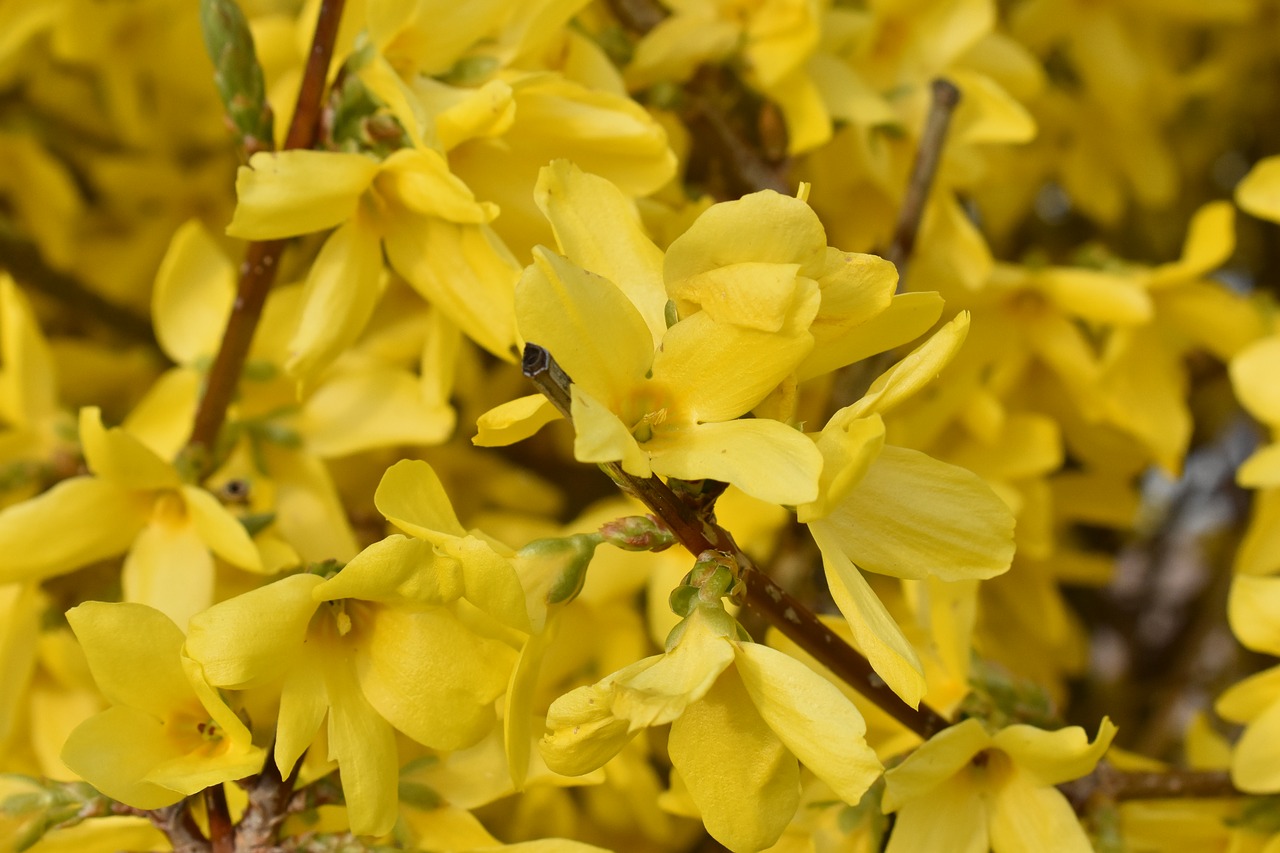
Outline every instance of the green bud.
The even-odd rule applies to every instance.
[[[626,517],[605,523],[599,531],[605,542],[625,551],[649,551],[660,552],[675,544],[675,536],[651,515]]]
[[[200,0],[201,23],[206,49],[214,67],[214,80],[230,122],[239,134],[246,149],[252,150],[271,147],[273,139],[273,114],[266,100],[263,72],[257,58],[249,25],[238,5],[232,0]]]
[[[566,603],[577,597],[585,582],[586,572],[596,547],[604,540],[599,533],[587,533],[563,537],[534,540],[521,548],[518,555],[529,571],[522,573],[522,582],[545,589],[544,600],[549,605]]]
[[[698,588],[686,585],[681,585],[673,589],[669,597],[669,606],[676,615],[683,617],[689,616],[698,602]]]
[[[664,310],[664,318],[667,329],[673,327],[679,320],[678,310],[674,300],[669,300],[665,303]]]

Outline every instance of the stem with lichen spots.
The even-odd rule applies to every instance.
[[[218,353],[210,370],[196,414],[186,453],[199,471],[205,474],[213,461],[215,446],[233,397],[269,291],[273,283],[285,244],[283,240],[251,242],[239,271],[237,294]],[[310,148],[317,138],[324,90],[345,0],[322,0],[302,82],[284,146],[285,150]]]

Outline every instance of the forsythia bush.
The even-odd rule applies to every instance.
[[[1280,640],[1280,250],[1280,2],[1249,0],[0,0],[0,843],[12,851],[294,850],[761,851],[1280,851]]]

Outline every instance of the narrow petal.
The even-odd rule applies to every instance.
[[[644,378],[654,360],[653,337],[641,313],[615,284],[599,275],[583,270],[562,257],[543,248],[534,250],[534,264],[526,269],[516,289],[516,308],[521,333],[527,341],[546,348],[575,382],[600,399],[623,393]]]
[[[554,621],[545,630],[534,633],[527,640],[511,673],[504,704],[503,723],[503,740],[513,787],[518,791],[523,789],[528,775],[532,741],[532,719],[534,711],[534,695],[545,654],[555,634]]]
[[[397,534],[370,545],[345,565],[338,574],[315,587],[313,595],[317,602],[350,598],[379,602],[412,601],[424,604],[446,604],[462,596],[464,589],[461,564],[455,560],[439,559],[435,547],[430,542]]]
[[[152,295],[151,309],[157,338],[166,354],[179,365],[190,365],[201,357],[207,357],[216,352],[235,294],[235,267],[197,218],[183,224],[174,235],[158,270]]]
[[[16,423],[32,422],[57,410],[57,395],[52,354],[27,301],[8,273],[0,273],[0,363],[5,367],[0,373],[0,414]]]
[[[146,522],[149,500],[140,500],[132,493],[110,482],[93,477],[75,477],[61,482],[46,492],[0,511],[0,551],[6,555],[0,563],[0,582],[45,579],[125,552]],[[76,519],[76,524],[68,524],[67,519]]]
[[[1029,772],[1039,785],[1052,786],[1081,777],[1091,772],[1108,748],[1118,729],[1105,717],[1100,725],[1097,737],[1091,743],[1084,729],[1074,726],[1050,732],[1027,725],[1008,726],[992,737],[994,745],[1009,754],[1021,770]]]
[[[862,569],[903,578],[937,577],[943,580],[985,579],[1005,572],[1012,561],[1014,518],[1006,505],[976,474],[912,450],[885,446],[860,481],[823,522],[832,540]]]
[[[1280,336],[1273,336],[1264,339],[1247,348],[1231,361],[1229,368],[1233,388],[1242,405],[1254,416],[1268,424],[1280,424],[1280,389],[1274,379],[1280,372]]]
[[[720,323],[731,323],[766,332],[777,332],[783,327],[793,301],[800,264],[745,262],[716,267],[672,283],[668,287],[669,296],[681,307],[681,314],[691,314],[700,309]]]
[[[946,798],[946,783],[958,774],[977,754],[991,745],[992,741],[979,720],[971,718],[943,730],[918,747],[900,764],[885,772],[886,787],[881,806],[886,813],[896,812],[912,802],[933,802],[935,796]]]
[[[737,643],[734,648],[736,669],[759,714],[793,754],[848,803],[856,804],[882,771],[882,766],[865,739],[865,722],[855,706],[832,684],[804,664],[777,650],[754,643]]]
[[[325,680],[331,704],[328,729],[329,757],[339,763],[342,786],[352,832],[361,835],[381,835],[390,831],[395,823],[398,805],[397,786],[399,764],[393,728],[368,704],[361,692],[350,662],[340,656],[325,667]]]
[[[1227,262],[1235,248],[1235,209],[1229,201],[1219,201],[1206,204],[1197,211],[1189,224],[1181,258],[1177,261],[1157,267],[1152,271],[1150,286],[1157,287],[1166,284],[1181,283],[1206,275]]]
[[[690,704],[701,699],[733,661],[734,655],[730,641],[704,619],[701,610],[696,610],[685,622],[685,630],[676,646],[652,665],[629,677],[617,679],[612,709],[614,714],[629,720],[632,729],[666,724],[679,717]]]
[[[233,565],[252,571],[261,571],[261,560],[257,549],[243,524],[234,516],[211,494],[203,489],[188,485],[181,488],[192,525],[202,542],[216,554]]]
[[[911,853],[946,850],[950,853],[989,853],[987,806],[974,788],[958,780],[949,780],[930,789],[929,795],[916,798],[899,806],[886,853]]]
[[[1241,644],[1252,650],[1272,654],[1280,653],[1280,578],[1238,575],[1232,578],[1228,604],[1228,616],[1232,631]]]
[[[389,366],[371,366],[367,369],[330,375],[304,402],[299,430],[309,451],[325,458],[345,456],[366,450],[401,445],[434,445],[445,441],[453,431],[456,418],[453,408],[447,404],[435,405],[425,399],[419,378],[406,370]]]
[[[431,149],[401,148],[384,161],[373,183],[377,191],[416,213],[462,224],[477,224],[490,221],[497,215],[497,207],[491,203],[476,202],[474,195],[462,180],[452,174],[443,155]]]
[[[538,206],[551,224],[560,252],[580,266],[615,283],[635,306],[649,327],[655,347],[666,330],[664,314],[667,297],[662,278],[663,254],[646,235],[634,203],[609,181],[584,172],[568,160],[556,160],[541,170],[534,193]]]
[[[618,753],[630,740],[634,733],[625,718],[614,715],[611,710],[616,680],[628,678],[656,664],[663,656],[657,655],[639,661],[597,683],[572,690],[553,701],[547,713],[546,732],[539,744],[539,753],[551,771],[569,776],[580,776],[601,767]]]
[[[955,355],[966,338],[969,325],[969,314],[962,312],[875,381],[864,396],[845,410],[849,416],[863,417],[875,413],[883,415],[933,381]]]
[[[877,414],[867,418],[832,417],[817,439],[817,447],[822,456],[822,465],[818,500],[798,507],[798,520],[806,524],[829,515],[861,481],[884,447],[884,423]]]
[[[455,750],[475,744],[496,723],[493,701],[505,691],[517,654],[507,645],[475,635],[447,609],[433,608],[417,612],[394,607],[379,607],[361,628],[362,645],[356,657],[359,682],[370,705],[391,724],[419,742],[436,749]]]
[[[451,537],[467,535],[457,518],[439,477],[427,462],[419,460],[401,460],[386,471],[376,491],[374,499],[377,509],[392,523],[411,535],[439,544]]]
[[[1231,769],[1232,781],[1242,791],[1255,794],[1272,794],[1280,792],[1280,702],[1273,702],[1263,713],[1247,725],[1234,750]]]
[[[186,654],[201,665],[205,678],[214,686],[235,689],[245,689],[273,683],[295,667],[317,604],[311,593],[323,581],[318,575],[298,574],[288,576],[254,590],[229,598],[191,618],[185,648]]]
[[[194,704],[195,697],[181,664],[180,653],[184,639],[181,630],[163,613],[141,604],[96,602],[90,601],[67,611],[67,619],[83,650],[90,670],[101,692],[114,705],[126,706],[147,712],[159,720],[166,718],[174,709]]]
[[[850,329],[837,325],[823,324],[820,314],[812,329],[815,340],[814,351],[797,367],[797,379],[804,381],[879,353],[888,351],[915,339],[933,327],[941,315],[944,302],[940,296],[933,292],[896,294],[887,308],[872,318]]]
[[[1248,677],[1232,685],[1220,695],[1214,706],[1215,712],[1224,719],[1239,723],[1248,723],[1264,713],[1276,702],[1276,697],[1280,695],[1280,667],[1273,667]]]
[[[1280,222],[1280,155],[1259,160],[1237,186],[1235,192],[1235,202],[1245,211],[1255,216],[1275,222]]]
[[[193,526],[188,524],[172,525],[155,520],[140,532],[126,557],[121,580],[126,601],[144,604],[162,612],[180,626],[186,627],[190,617],[213,604],[214,586],[214,566],[212,557]]]
[[[664,476],[692,480],[707,478],[730,483],[749,495],[771,503],[793,506],[814,500],[818,494],[818,481],[823,465],[822,456],[812,440],[799,431],[778,421],[760,418],[698,424],[683,429],[658,432],[644,447],[650,453],[653,470]]]
[[[1061,792],[1040,782],[1019,768],[1015,768],[1012,775],[996,793],[991,804],[990,833],[993,853],[1018,853],[1029,850],[1051,850],[1055,853],[1090,853],[1094,849],[1077,816]]]
[[[649,453],[642,449],[633,435],[615,413],[607,408],[576,383],[571,388],[571,413],[575,430],[574,453],[576,459],[583,462],[606,462],[619,461],[626,472],[639,477],[648,477],[652,472]]]
[[[159,718],[131,707],[114,706],[88,719],[71,732],[61,752],[62,762],[108,797],[140,809],[157,809],[183,800],[183,793],[144,780],[148,772],[163,761],[177,756],[170,741],[165,735],[165,727]]]
[[[353,216],[362,193],[367,190],[380,166],[375,160],[359,154],[304,150],[261,152],[251,157],[249,166],[240,168],[237,177],[237,208],[227,231],[230,236],[258,240],[274,239],[320,231],[340,224]]]
[[[300,654],[289,656],[290,667],[281,687],[280,704],[277,720],[274,758],[282,777],[287,777],[303,754],[313,743],[328,711],[329,701],[326,683],[326,669],[333,664],[326,658],[324,649],[313,647]]]
[[[302,314],[290,344],[290,354],[285,368],[291,375],[310,385],[320,371],[354,342],[367,323],[384,287],[385,278],[379,237],[365,216],[356,216],[341,226],[329,236],[312,266],[306,282]]]
[[[102,424],[100,408],[86,407],[80,410],[79,424],[80,436],[87,465],[92,472],[102,479],[127,489],[148,490],[177,487],[181,483],[173,467],[133,436],[119,428],[105,429]]]
[[[730,264],[749,262],[800,264],[800,275],[816,279],[824,270],[827,246],[825,230],[814,211],[802,200],[770,190],[749,194],[738,200],[715,205],[703,213],[684,234],[672,242],[665,256],[664,276],[669,288],[676,283],[712,269]]]
[[[910,706],[917,707],[926,689],[922,666],[916,653],[899,627],[860,572],[844,553],[828,531],[826,521],[818,521],[808,526],[823,556],[824,572],[834,601],[849,624],[858,647],[890,688]]]
[[[539,431],[544,425],[560,418],[560,414],[543,394],[534,394],[509,401],[485,412],[477,421],[478,433],[471,439],[474,445],[486,447],[506,446],[530,437]]]
[[[669,743],[670,760],[684,780],[710,835],[735,853],[751,853],[774,845],[799,807],[799,769],[795,758],[758,714],[740,678],[731,670],[700,700],[690,705],[672,725]]]

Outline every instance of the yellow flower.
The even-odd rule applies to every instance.
[[[149,607],[137,604],[89,602],[67,611],[68,620],[83,648],[94,679],[112,706],[81,724],[69,737],[62,751],[63,761],[100,791],[135,808],[152,809],[172,804],[207,787],[258,773],[266,755],[262,748],[253,746],[249,730],[219,694],[205,680],[199,666],[182,655],[183,633],[167,616]]]
[[[1280,667],[1273,667],[1249,677],[1231,687],[1220,696],[1215,706],[1217,713],[1225,719],[1246,725],[1232,752],[1231,771],[1233,783],[1242,791],[1259,794],[1280,792]],[[1228,618],[1233,631],[1241,643],[1248,648],[1273,655],[1280,653],[1280,578],[1237,575],[1232,581],[1228,604]]]
[[[800,795],[799,761],[825,781],[840,798],[855,804],[880,773],[881,765],[863,738],[866,727],[860,714],[835,686],[787,654],[739,638],[740,629],[717,602],[698,604],[672,635],[666,654],[646,658],[586,687],[579,688],[555,700],[547,714],[547,733],[541,744],[542,756],[552,770],[570,775],[583,774],[609,761],[640,729],[671,723],[669,754],[712,836],[734,852],[762,850],[776,842],[796,811]]]
[[[430,149],[400,149],[381,162],[360,154],[303,150],[256,154],[240,172],[237,181],[238,204],[227,234],[262,241],[336,228],[326,241],[308,275],[303,305],[286,369],[306,384],[353,342],[368,321],[384,287],[383,249],[391,266],[478,343],[499,357],[511,359],[515,336],[510,293],[519,266],[486,225],[498,212],[494,205],[477,201],[465,184],[451,172],[442,154]]]
[[[275,685],[281,694],[274,758],[285,776],[309,746],[327,715],[329,756],[339,763],[352,829],[361,835],[387,833],[396,818],[398,761],[393,727],[433,749],[459,749],[477,742],[495,723],[493,701],[505,691],[516,655],[501,639],[512,628],[528,628],[523,594],[511,563],[485,542],[461,529],[438,481],[425,463],[402,462],[389,471],[378,491],[377,503],[393,521],[421,538],[395,535],[367,547],[330,580],[309,574],[295,575],[221,603],[192,618],[187,653],[202,665],[211,685],[236,689]]]
[[[1089,774],[1107,749],[1117,729],[1105,718],[1093,743],[1079,726],[1048,733],[1027,725],[1014,725],[990,735],[979,720],[968,719],[939,733],[885,774],[886,788],[882,803],[885,813],[898,813],[886,853],[913,853],[917,851],[954,850],[969,853],[1020,853],[1027,850],[1092,851],[1092,847],[1066,797],[1053,786]]]
[[[120,428],[104,429],[97,407],[85,407],[80,414],[80,433],[86,462],[92,475],[67,479],[43,494],[0,512],[0,549],[11,555],[0,568],[0,581],[34,580],[62,574],[103,559],[126,553],[122,582],[126,600],[152,605],[180,624],[213,601],[214,554],[243,569],[258,570],[261,564],[260,554],[244,526],[209,491],[183,482],[173,466],[128,432]]]

